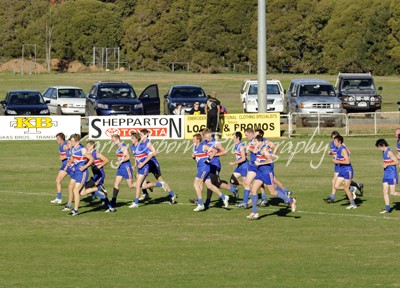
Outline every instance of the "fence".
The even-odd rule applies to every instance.
[[[348,136],[363,136],[389,134],[393,133],[394,129],[400,127],[400,112],[373,112],[369,113],[331,113],[327,114],[317,113],[310,114],[304,113],[292,113],[285,115],[281,115],[281,129],[287,129],[289,137],[312,134],[317,130],[315,134],[330,134],[332,130],[336,130],[343,135]]]

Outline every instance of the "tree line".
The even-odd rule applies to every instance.
[[[192,71],[198,72],[245,71],[257,65],[257,0],[103,0],[1,0],[0,5],[0,53],[3,58],[20,58],[22,44],[37,44],[37,57],[42,59],[59,58],[67,61],[76,60],[89,64],[93,58],[93,47],[119,47],[121,60],[134,69],[165,70],[170,69],[169,63],[188,63]],[[267,62],[268,72],[316,73],[363,72],[369,71],[377,75],[393,74],[400,71],[400,0],[267,0]]]

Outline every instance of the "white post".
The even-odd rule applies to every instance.
[[[267,74],[266,67],[266,5],[265,0],[258,0],[258,104],[258,108],[259,112],[263,113],[267,112],[267,94],[266,87],[267,89],[266,78],[266,72]]]

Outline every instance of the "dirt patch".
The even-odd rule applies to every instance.
[[[9,72],[17,73],[21,73],[21,70],[22,71],[27,74],[32,73],[43,73],[47,72],[47,69],[42,65],[31,60],[26,60],[22,61],[22,59],[14,59],[7,62],[0,66],[0,72],[11,71]]]

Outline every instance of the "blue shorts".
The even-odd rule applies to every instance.
[[[104,169],[100,169],[100,172],[102,173],[97,174],[93,174],[93,181],[97,182],[96,183],[96,185],[100,185],[104,184],[105,174]]]
[[[137,173],[141,175],[148,176],[149,170],[149,166],[150,165],[146,164],[141,168],[139,170],[139,167]]]
[[[202,179],[204,182],[206,179],[210,179],[210,166],[208,165],[201,165],[203,166],[198,166],[197,169],[196,178]]]
[[[133,177],[133,170],[130,162],[128,161],[121,163],[117,170],[116,176],[121,176],[125,179],[132,179]]]
[[[62,160],[60,169],[58,170],[62,171],[66,171],[66,166],[68,162],[66,158],[65,160]]]
[[[258,166],[254,164],[250,164],[249,162],[247,171],[250,172],[257,172],[258,168]]]
[[[69,166],[66,171],[67,171],[67,172],[69,175],[71,179],[76,179],[74,178],[75,176],[75,168],[73,166]]]
[[[247,167],[248,169],[247,165],[241,165],[237,167],[234,171],[234,173],[239,173],[242,177],[246,177],[247,173]]]
[[[74,175],[75,173],[74,178],[76,182],[77,183],[81,183],[79,184],[85,185],[85,184],[88,180],[88,178],[89,174],[87,170],[84,170],[83,172],[78,169],[76,169]]]
[[[339,177],[343,178],[347,180],[351,180],[353,177],[353,170],[352,166],[340,166],[338,177]]]
[[[396,177],[394,178],[384,178],[382,179],[382,183],[388,183],[390,185],[396,185],[398,182],[398,178]]]
[[[263,184],[269,185],[273,185],[274,183],[274,172],[270,170],[266,172],[262,171],[264,172],[259,171],[256,175],[255,179],[253,180],[258,180],[262,181]]]
[[[337,164],[335,164],[334,167],[334,171],[335,173],[339,173],[340,171],[340,166]]]
[[[161,170],[159,165],[154,162],[150,160],[148,163],[149,167],[149,173],[151,173],[157,178],[159,178],[161,175]]]

